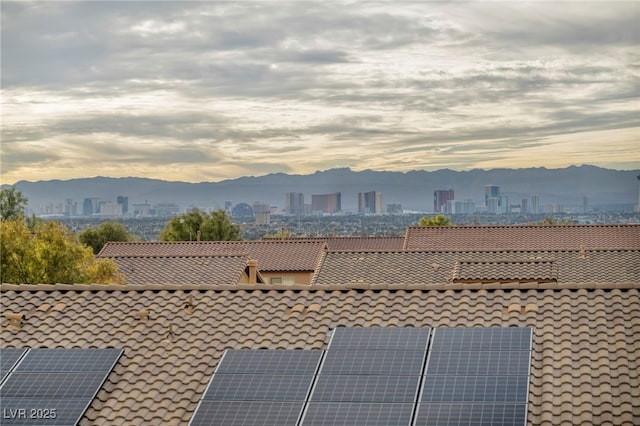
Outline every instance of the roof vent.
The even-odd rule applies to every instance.
[[[24,319],[25,319],[24,314],[18,313],[11,313],[7,312],[9,313],[5,313],[5,317],[9,320],[9,326],[12,327],[19,329],[22,327]]]
[[[137,312],[136,316],[142,321],[145,321],[149,319],[150,312],[146,309],[145,309]]]
[[[586,253],[586,249],[585,249],[584,245],[581,245],[580,248],[580,250],[578,258],[581,259],[587,259],[588,257]]]

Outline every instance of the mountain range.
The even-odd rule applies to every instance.
[[[30,182],[21,180],[14,185],[29,199],[29,207],[38,214],[43,203],[62,203],[66,198],[78,202],[80,212],[83,198],[95,198],[115,202],[117,196],[128,196],[129,205],[139,203],[175,203],[184,208],[191,206],[206,208],[224,206],[225,201],[253,203],[259,202],[284,208],[286,192],[303,192],[307,203],[311,203],[311,194],[342,193],[342,208],[346,211],[357,211],[357,192],[377,191],[382,193],[383,210],[386,204],[398,203],[406,210],[429,211],[433,210],[433,190],[454,188],[456,200],[468,198],[474,199],[477,205],[484,205],[484,185],[499,185],[503,195],[509,196],[509,202],[517,204],[524,198],[530,199],[532,194],[539,194],[541,204],[558,204],[583,207],[583,197],[587,198],[590,207],[613,206],[623,209],[632,209],[637,202],[640,170],[626,171],[607,169],[589,165],[583,165],[557,169],[538,168],[455,171],[451,170],[395,172],[366,170],[354,171],[348,168],[337,168],[306,175],[292,175],[279,173],[213,182],[191,183],[132,177],[122,178],[100,177]]]

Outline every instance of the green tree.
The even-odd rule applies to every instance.
[[[117,273],[117,266],[113,261],[106,259],[95,259],[91,249],[79,243],[72,231],[59,222],[49,221],[36,223],[33,233],[28,227],[25,221],[21,219],[0,222],[0,281],[6,283],[24,284],[85,283],[124,283],[124,277]]]
[[[80,242],[92,248],[94,254],[98,254],[107,241],[122,242],[133,241],[136,239],[123,224],[113,221],[106,221],[95,227],[90,227],[85,229],[79,233],[78,238]]]
[[[418,223],[419,226],[452,226],[453,224],[450,218],[443,215],[439,214],[433,217],[429,217],[425,216],[421,218]]]
[[[189,241],[193,240],[220,241],[234,241],[241,240],[241,227],[237,224],[232,223],[230,219],[224,210],[218,210],[211,213],[207,213],[200,210],[194,210],[171,219],[160,233],[159,240],[164,241]]]
[[[14,186],[7,189],[0,190],[0,219],[1,221],[18,219],[24,217],[24,211],[29,200],[19,191]]]

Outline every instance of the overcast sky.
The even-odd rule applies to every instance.
[[[338,167],[395,171],[511,167],[562,167],[572,164],[592,164],[615,169],[640,169],[640,2],[497,1],[493,2],[346,2],[304,1],[269,1],[190,2],[178,1],[91,1],[75,2],[41,1],[2,2],[2,183],[98,176],[134,176],[187,181],[210,181],[275,172],[302,174]]]

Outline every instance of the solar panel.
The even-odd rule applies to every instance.
[[[415,421],[415,425],[526,425],[532,329],[525,328],[439,328],[435,330],[428,359]]]
[[[9,373],[10,373],[17,363],[27,350],[22,348],[0,348],[0,382],[1,384]]]
[[[431,352],[443,351],[447,352],[456,351],[517,351],[521,350],[526,351],[531,351],[531,329],[527,328],[518,328],[514,327],[504,328],[493,327],[495,328],[439,328],[435,330]]]
[[[406,426],[410,424],[414,407],[414,403],[399,404],[393,403],[389,404],[385,403],[354,403],[344,402],[340,403],[336,402],[327,403],[319,402],[309,402],[301,423],[303,426],[314,426],[318,425],[335,426],[339,425],[352,426],[394,426],[399,425]]]
[[[246,426],[293,426],[297,424],[304,402],[280,402],[258,401],[220,401],[204,400],[199,404],[198,408],[190,422],[190,426],[202,426],[207,425],[216,426],[220,425],[229,426],[241,425]]]
[[[425,425],[434,426],[466,425],[469,426],[503,426],[522,425],[526,424],[527,418],[527,408],[526,404],[471,404],[449,403],[435,403],[425,404],[419,404],[414,425],[419,426]]]
[[[28,424],[32,425],[77,424],[123,352],[123,349],[29,349],[6,379],[0,388],[0,397],[3,413],[3,424]]]
[[[359,327],[351,328],[339,327],[334,330],[328,349],[331,350],[340,349],[375,350],[426,350],[431,328],[415,328],[411,327],[395,328],[371,327],[372,328]]]
[[[227,350],[216,370],[216,374],[273,374],[300,375],[314,374],[319,362],[323,351],[319,350]]]
[[[295,425],[302,411],[323,353],[321,350],[226,350],[189,424],[196,425],[204,424],[219,425],[251,424]]]
[[[241,374],[214,374],[210,385],[202,399],[209,400],[264,401],[305,401],[314,376],[310,375],[293,375]]]
[[[378,375],[420,375],[422,370],[426,353],[425,351],[405,350],[366,350],[362,351],[346,350],[333,350],[329,349],[326,353],[320,373],[321,374],[352,375],[350,374],[363,375],[371,374]]]
[[[389,376],[367,375],[326,375],[320,374],[318,378],[311,397],[311,401],[334,402],[376,402],[413,403],[416,398],[420,376]]]

